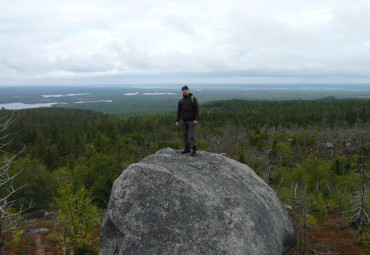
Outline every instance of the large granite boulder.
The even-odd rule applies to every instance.
[[[221,155],[200,151],[197,157],[192,157],[187,154],[183,155],[178,151],[168,148],[147,157],[140,162],[129,166],[114,183],[105,219],[100,232],[100,255],[131,254],[161,254],[236,254],[245,255],[282,254],[294,246],[296,242],[295,234],[288,213],[272,189],[247,166]]]

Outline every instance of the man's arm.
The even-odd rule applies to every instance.
[[[199,121],[199,107],[197,99],[194,97],[194,101],[193,104],[195,112],[195,120],[198,121]]]
[[[194,96],[193,108],[194,106],[195,116],[195,121],[194,119],[193,123],[195,126],[198,125],[199,117],[199,107],[197,99]]]
[[[178,105],[177,114],[176,121],[175,125],[176,123],[176,126],[179,126],[180,115],[182,108],[181,100],[179,100]]]

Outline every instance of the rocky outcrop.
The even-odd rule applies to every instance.
[[[129,166],[114,183],[105,219],[100,232],[100,255],[129,254],[244,254],[256,255],[271,254],[282,254],[294,246],[296,241],[295,234],[288,213],[272,189],[247,166],[221,155],[200,151],[196,158],[181,154],[175,150],[167,148],[147,157],[140,162]]]
[[[45,228],[39,228],[41,229],[31,230],[25,230],[22,235],[23,236],[35,235],[40,234],[45,234],[49,233],[49,229]]]

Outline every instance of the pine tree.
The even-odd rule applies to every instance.
[[[69,244],[73,245],[76,249],[76,254],[84,254],[87,250],[89,245],[93,243],[94,239],[93,235],[96,229],[96,227],[100,225],[99,211],[97,207],[92,203],[92,199],[89,192],[83,187],[74,192],[68,172],[65,173],[64,178],[59,189],[59,193],[60,197],[55,199],[58,209],[58,221],[63,227],[63,240],[65,247]]]

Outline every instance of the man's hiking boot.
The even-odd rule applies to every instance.
[[[191,154],[191,156],[196,156],[196,152],[197,148],[196,146],[193,146],[193,150]]]
[[[189,145],[186,145],[185,149],[182,151],[181,150],[181,154],[185,154],[190,152],[191,151],[189,147]]]

